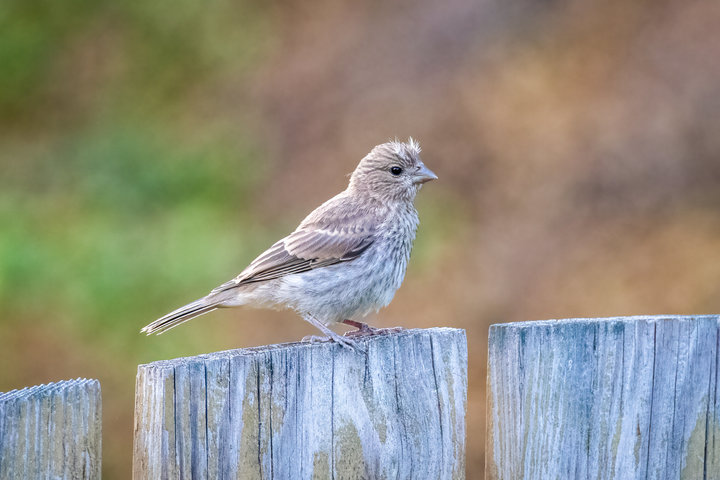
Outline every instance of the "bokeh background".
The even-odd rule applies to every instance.
[[[455,326],[467,329],[469,345],[468,478],[483,477],[486,334],[490,323],[551,318],[670,313],[720,313],[720,3],[711,1],[617,0],[466,0],[395,2],[168,0],[114,2],[91,0],[3,0],[0,11],[0,391],[77,376],[100,378],[103,390],[105,478],[130,478],[135,368],[138,363],[229,348],[292,341],[315,332],[292,313],[245,310],[216,312],[161,337],[147,338],[137,332],[146,323],[234,276],[249,260],[291,229],[313,208],[345,187],[347,175],[374,144],[411,135],[422,143],[425,162],[440,176],[418,196],[421,225],[406,280],[391,306],[370,321],[378,326]]]

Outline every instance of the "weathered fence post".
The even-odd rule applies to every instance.
[[[101,475],[101,400],[100,385],[97,380],[77,379],[36,386],[0,394],[0,479],[99,479]]]
[[[658,316],[530,322],[495,325],[490,328],[487,401],[488,428],[485,478],[506,480],[527,479],[720,479],[720,391],[718,372],[720,360],[720,316]]]
[[[394,478],[463,479],[465,474],[465,417],[467,382],[467,350],[464,330],[435,328],[368,337],[360,340],[367,353],[352,352],[334,343],[299,343],[230,351],[141,365],[137,374],[135,416],[134,479],[180,478],[375,479]]]

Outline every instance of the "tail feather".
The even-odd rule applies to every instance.
[[[202,298],[173,311],[142,328],[141,332],[148,335],[155,334],[161,334],[187,321],[221,307],[221,302]]]

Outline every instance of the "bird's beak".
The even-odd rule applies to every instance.
[[[414,173],[413,178],[413,183],[418,184],[423,184],[430,181],[438,179],[437,175],[429,169],[422,163],[418,168],[418,170]]]

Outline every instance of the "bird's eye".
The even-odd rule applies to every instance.
[[[394,176],[399,176],[403,171],[403,169],[399,166],[392,166],[389,171]]]

